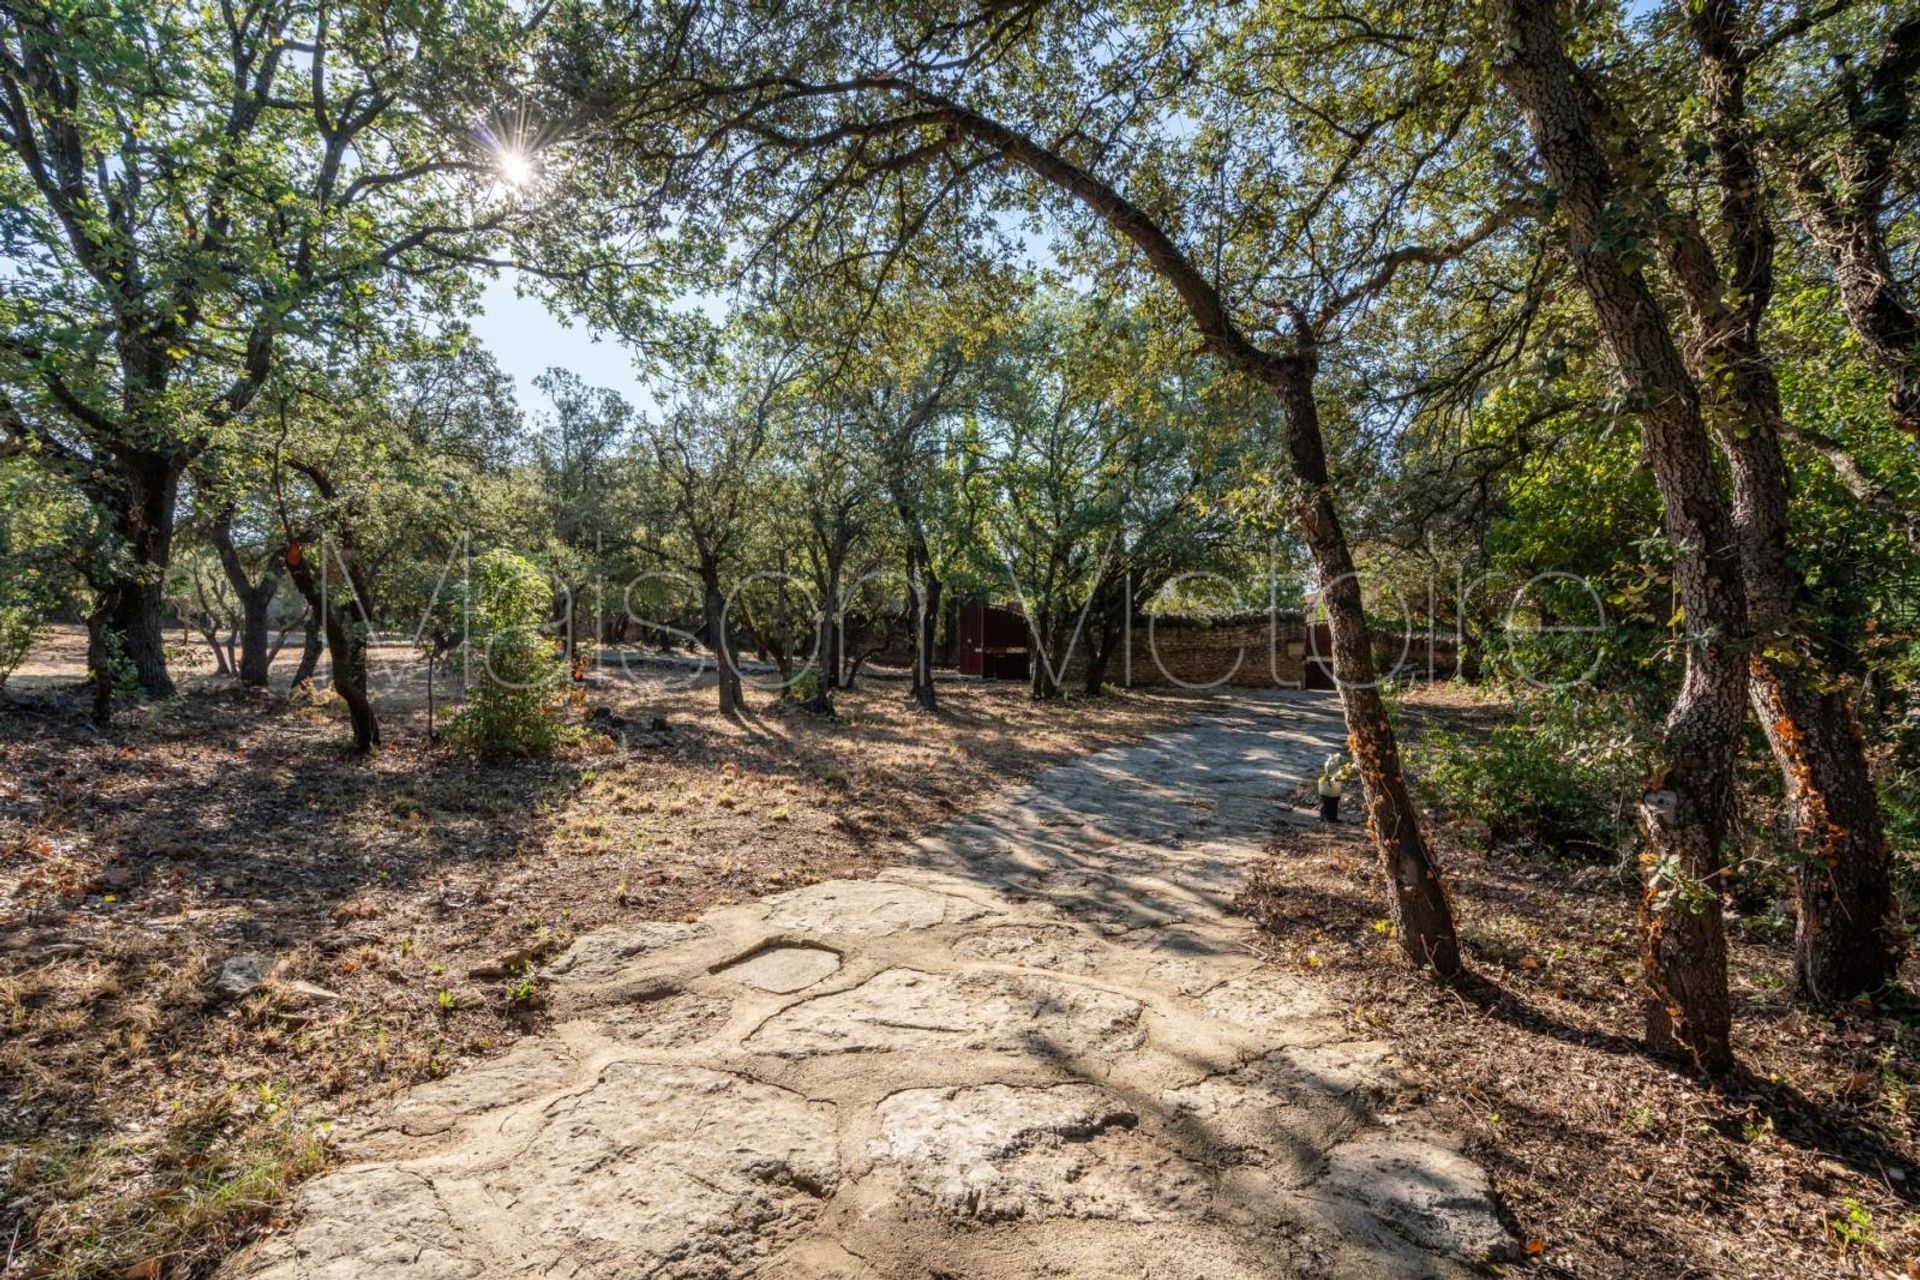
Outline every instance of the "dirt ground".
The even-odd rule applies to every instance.
[[[1311,992],[1313,979],[1251,958],[1229,903],[1279,815],[1274,796],[1302,787],[1345,735],[1330,698],[1229,695],[1204,722],[1078,760],[971,810],[874,880],[834,880],[707,912],[695,922],[616,927],[586,935],[543,973],[559,1023],[497,1061],[410,1090],[342,1132],[351,1168],[305,1184],[285,1229],[234,1260],[225,1280],[384,1279],[398,1271],[495,1280],[541,1275],[766,1280],[1465,1280],[1517,1252],[1480,1171],[1401,1099],[1396,1069],[1375,1035],[1344,1029]]]
[[[1920,1275],[1920,1124],[1920,1010],[1908,996],[1879,1007],[1862,1002],[1821,1015],[1790,1001],[1791,935],[1756,921],[1730,921],[1738,1075],[1713,1087],[1688,1079],[1643,1053],[1636,986],[1635,884],[1619,870],[1477,851],[1444,826],[1436,833],[1474,980],[1449,991],[1409,974],[1387,929],[1372,849],[1358,823],[1281,832],[1240,905],[1263,924],[1264,954],[1316,979],[1353,1026],[1391,1039],[1423,1080],[1427,1103],[1448,1127],[1471,1136],[1468,1154],[1485,1166],[1527,1240],[1535,1274],[1607,1280]],[[1486,723],[1499,708],[1440,689],[1409,700],[1408,722]]]
[[[54,625],[39,637],[25,659],[9,676],[6,687],[11,690],[43,690],[78,679],[85,674],[87,642],[85,627],[77,625]],[[213,661],[202,645],[192,659],[194,666]],[[291,662],[283,668],[290,673]]]
[[[327,1119],[370,1097],[495,1054],[545,1022],[544,998],[527,966],[603,924],[676,919],[760,893],[888,866],[902,840],[1051,764],[1189,719],[1195,702],[1155,692],[1037,706],[1016,685],[944,684],[937,721],[910,706],[903,683],[875,679],[841,696],[837,720],[779,711],[768,693],[749,693],[750,714],[730,723],[711,710],[712,690],[675,671],[591,676],[578,711],[616,717],[567,760],[480,767],[428,742],[423,679],[376,660],[386,747],[372,760],[353,759],[339,706],[240,691],[231,681],[183,665],[183,697],[127,712],[108,736],[84,722],[80,637],[58,630],[0,703],[0,1135],[0,1274],[164,1278],[191,1275],[271,1218],[289,1186],[327,1165]],[[214,990],[223,965],[238,954],[266,956],[274,980],[237,999]]]
[[[201,667],[175,703],[133,711],[105,738],[84,723],[78,635],[56,632],[0,705],[0,1275],[188,1276],[272,1220],[289,1187],[329,1163],[327,1119],[388,1091],[497,1054],[549,1018],[525,965],[592,928],[684,917],[759,893],[886,866],[905,837],[1054,762],[1181,722],[1191,702],[1140,694],[1037,708],[1017,687],[946,684],[938,723],[910,710],[899,684],[869,681],[831,722],[775,712],[763,693],[740,722],[722,721],[681,672],[590,682],[584,704],[626,719],[623,744],[598,743],[569,760],[481,768],[428,744],[422,682],[401,678],[382,699],[387,747],[371,762],[348,757],[338,707],[245,695]],[[1788,1001],[1789,939],[1762,919],[1734,923],[1734,976],[1741,1075],[1709,1088],[1642,1054],[1634,987],[1634,885],[1621,872],[1476,851],[1444,827],[1438,833],[1476,981],[1445,992],[1405,972],[1385,928],[1371,853],[1358,826],[1282,833],[1241,902],[1264,926],[1263,953],[1319,985],[1357,1031],[1388,1039],[1426,1080],[1425,1106],[1470,1140],[1532,1251],[1529,1274],[1606,1278],[1920,1276],[1920,1139],[1911,1105],[1920,1069],[1911,1003],[1808,1013]],[[1491,724],[1499,708],[1439,688],[1407,701],[1407,723]],[[224,961],[246,952],[269,957],[276,981],[236,1000],[212,987]]]

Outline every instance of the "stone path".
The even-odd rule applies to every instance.
[[[1311,777],[1342,733],[1331,702],[1309,695],[1245,695],[1188,728],[1062,766],[918,843],[906,864],[870,881],[831,881],[709,913],[695,923],[655,923],[583,936],[543,977],[560,1025],[498,1060],[402,1095],[348,1150],[363,1162],[308,1183],[290,1229],[235,1259],[224,1274],[255,1280],[503,1280],[508,1277],[997,1280],[1045,1276],[1166,1280],[1463,1275],[1512,1245],[1496,1219],[1484,1175],[1409,1109],[1387,1045],[1352,1039],[1308,982],[1251,959],[1229,903],[1277,817],[1276,797]]]

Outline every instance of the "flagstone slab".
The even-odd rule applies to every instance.
[[[536,974],[554,1025],[497,1058],[403,1093],[344,1129],[349,1165],[301,1188],[284,1227],[227,1263],[226,1280],[522,1280],[526,1277],[784,1280],[1267,1280],[1452,1280],[1513,1251],[1484,1172],[1421,1118],[1385,1044],[1352,1036],[1311,975],[1264,966],[1248,947],[1231,899],[1297,793],[1345,736],[1331,701],[1304,694],[1225,698],[1193,725],[1059,767],[901,848],[900,862],[870,880],[833,880],[710,911],[697,920],[633,924],[587,934]]]

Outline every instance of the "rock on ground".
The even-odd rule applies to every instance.
[[[913,844],[903,864],[870,881],[833,881],[710,912],[694,923],[656,923],[586,935],[542,972],[558,1025],[497,1060],[407,1092],[350,1130],[351,1165],[305,1186],[286,1229],[228,1263],[227,1280],[501,1280],[526,1276],[802,1280],[1224,1279],[1458,1276],[1511,1249],[1483,1172],[1428,1126],[1399,1080],[1387,1046],[1351,1037],[1308,978],[1263,968],[1240,947],[1230,901],[1285,805],[1344,736],[1331,701],[1306,695],[1250,695],[1222,702],[1196,725],[1061,767]]]
[[[241,998],[264,986],[273,963],[271,958],[263,953],[238,953],[224,960],[212,982],[216,993],[230,999]]]

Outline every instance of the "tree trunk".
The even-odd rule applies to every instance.
[[[716,565],[702,563],[700,572],[703,588],[703,613],[710,647],[715,657],[719,710],[723,716],[736,716],[743,706],[742,684],[737,662],[727,635],[725,622],[726,600],[720,582]]]
[[[269,615],[273,595],[263,592],[244,602],[242,621],[239,666],[239,675],[243,687],[266,688],[269,684],[269,674],[273,648]]]
[[[1090,646],[1088,662],[1083,676],[1083,690],[1088,697],[1097,697],[1102,693],[1106,682],[1106,672],[1110,662],[1113,643],[1103,628],[1100,638]]]
[[[1424,838],[1399,757],[1396,737],[1376,682],[1372,646],[1357,575],[1334,501],[1312,382],[1314,367],[1305,357],[1281,394],[1287,445],[1299,490],[1295,515],[1312,557],[1321,598],[1331,624],[1334,671],[1349,732],[1349,747],[1366,791],[1369,830],[1377,846],[1389,888],[1389,910],[1401,947],[1409,962],[1449,979],[1463,969],[1449,896],[1438,864]]]
[[[829,696],[839,685],[840,672],[838,668],[833,590],[830,584],[825,600],[823,610],[817,623],[815,639],[816,666],[819,673],[822,693]]]
[[[1858,726],[1836,680],[1799,636],[1794,605],[1803,585],[1788,557],[1788,480],[1780,439],[1785,420],[1774,365],[1762,342],[1762,324],[1773,294],[1774,231],[1744,100],[1748,57],[1738,41],[1742,15],[1736,0],[1709,0],[1691,10],[1708,116],[1708,142],[1720,195],[1718,221],[1731,263],[1725,274],[1692,220],[1671,219],[1662,235],[1663,251],[1686,304],[1694,338],[1689,354],[1699,385],[1711,388],[1717,437],[1730,465],[1734,494],[1733,512],[1754,639],[1748,694],[1783,776],[1791,811],[1807,857],[1796,873],[1799,910],[1795,967],[1797,992],[1817,1005],[1883,986],[1896,976],[1904,952],[1891,876],[1891,853]]]
[[[271,660],[268,614],[279,585],[278,573],[270,564],[264,568],[259,583],[251,582],[232,536],[232,512],[229,508],[212,525],[212,539],[225,575],[240,604],[242,613],[241,652],[237,668],[242,684],[248,687],[264,688],[268,686]]]
[[[777,583],[776,602],[780,649],[780,667],[784,684],[791,682],[794,655],[793,632],[789,598],[786,554],[784,548],[780,555]]]
[[[1500,78],[1520,106],[1549,179],[1560,195],[1573,265],[1639,411],[1643,449],[1662,495],[1686,629],[1687,657],[1682,686],[1663,727],[1663,762],[1642,797],[1641,814],[1647,845],[1642,855],[1641,949],[1647,1033],[1652,1048],[1711,1074],[1732,1066],[1721,887],[1724,845],[1732,816],[1734,763],[1744,706],[1747,617],[1738,546],[1722,496],[1697,393],[1663,312],[1644,279],[1618,247],[1625,192],[1597,140],[1587,90],[1564,47],[1554,0],[1497,0],[1504,45]]]
[[[1860,731],[1842,692],[1815,686],[1799,669],[1755,658],[1751,699],[1787,781],[1790,810],[1798,833],[1809,846],[1796,873],[1797,917],[1794,972],[1797,994],[1812,1004],[1829,1004],[1880,988],[1896,978],[1904,952],[1904,938],[1891,879],[1891,851],[1866,761]]]
[[[1455,674],[1458,679],[1473,684],[1481,683],[1485,675],[1485,650],[1484,633],[1468,620],[1467,597],[1464,588],[1456,605],[1455,646]]]
[[[1056,666],[1063,627],[1055,623],[1052,609],[1043,609],[1038,617],[1029,620],[1030,641],[1029,672],[1030,696],[1037,701],[1057,700],[1063,695],[1058,675],[1064,674],[1064,659]]]
[[[1101,695],[1107,680],[1107,673],[1121,637],[1125,613],[1125,594],[1130,588],[1130,578],[1123,577],[1106,592],[1107,601],[1092,612],[1096,620],[1089,642],[1088,660],[1083,679],[1084,692],[1090,697]]]
[[[822,610],[816,632],[816,654],[823,694],[845,688],[845,644],[843,604],[840,598],[845,549],[837,539],[823,539],[824,563],[824,578],[821,604]]]
[[[568,582],[559,584],[551,596],[550,607],[551,622],[561,628],[563,661],[570,672],[576,669],[576,660],[578,649],[576,601],[576,584]]]
[[[306,617],[305,636],[301,657],[294,673],[290,688],[312,679],[323,647],[322,629],[316,612],[310,606]]]
[[[104,651],[129,667],[139,689],[151,697],[170,697],[176,690],[166,666],[162,618],[165,606],[165,577],[170,558],[181,466],[167,455],[130,450],[121,456],[112,483],[109,524],[114,538],[125,550],[132,567],[96,581],[103,634],[112,635]],[[104,703],[109,707],[116,678],[111,664],[95,667],[96,709]]]
[[[332,687],[348,707],[354,738],[354,751],[365,755],[380,744],[380,730],[368,688],[367,657],[367,627],[360,621],[347,616],[337,603],[338,596],[325,590],[309,556],[297,542],[289,546],[285,561],[296,588],[322,623],[331,663]]]
[[[911,556],[909,556],[905,593],[905,611],[910,649],[910,696],[924,707],[924,700],[921,696],[923,677],[920,642],[924,605],[915,574]]]
[[[910,537],[908,556],[908,578],[913,650],[912,696],[923,709],[931,712],[938,709],[937,691],[934,678],[934,656],[935,633],[942,606],[943,583],[932,570],[930,554],[921,539]]]
[[[1889,378],[1888,406],[1892,425],[1920,446],[1920,306],[1904,289],[1901,273],[1894,269],[1880,202],[1884,184],[1850,175],[1851,180],[1831,187],[1806,156],[1795,156],[1790,163],[1792,184],[1801,222],[1812,240],[1825,252],[1833,268],[1848,324],[1874,361]],[[1920,18],[1905,23],[1907,39],[1920,45]]]
[[[209,609],[198,615],[199,628],[202,638],[209,648],[216,661],[216,675],[228,675],[233,673],[231,662],[231,646],[223,644],[219,634],[219,620]]]

